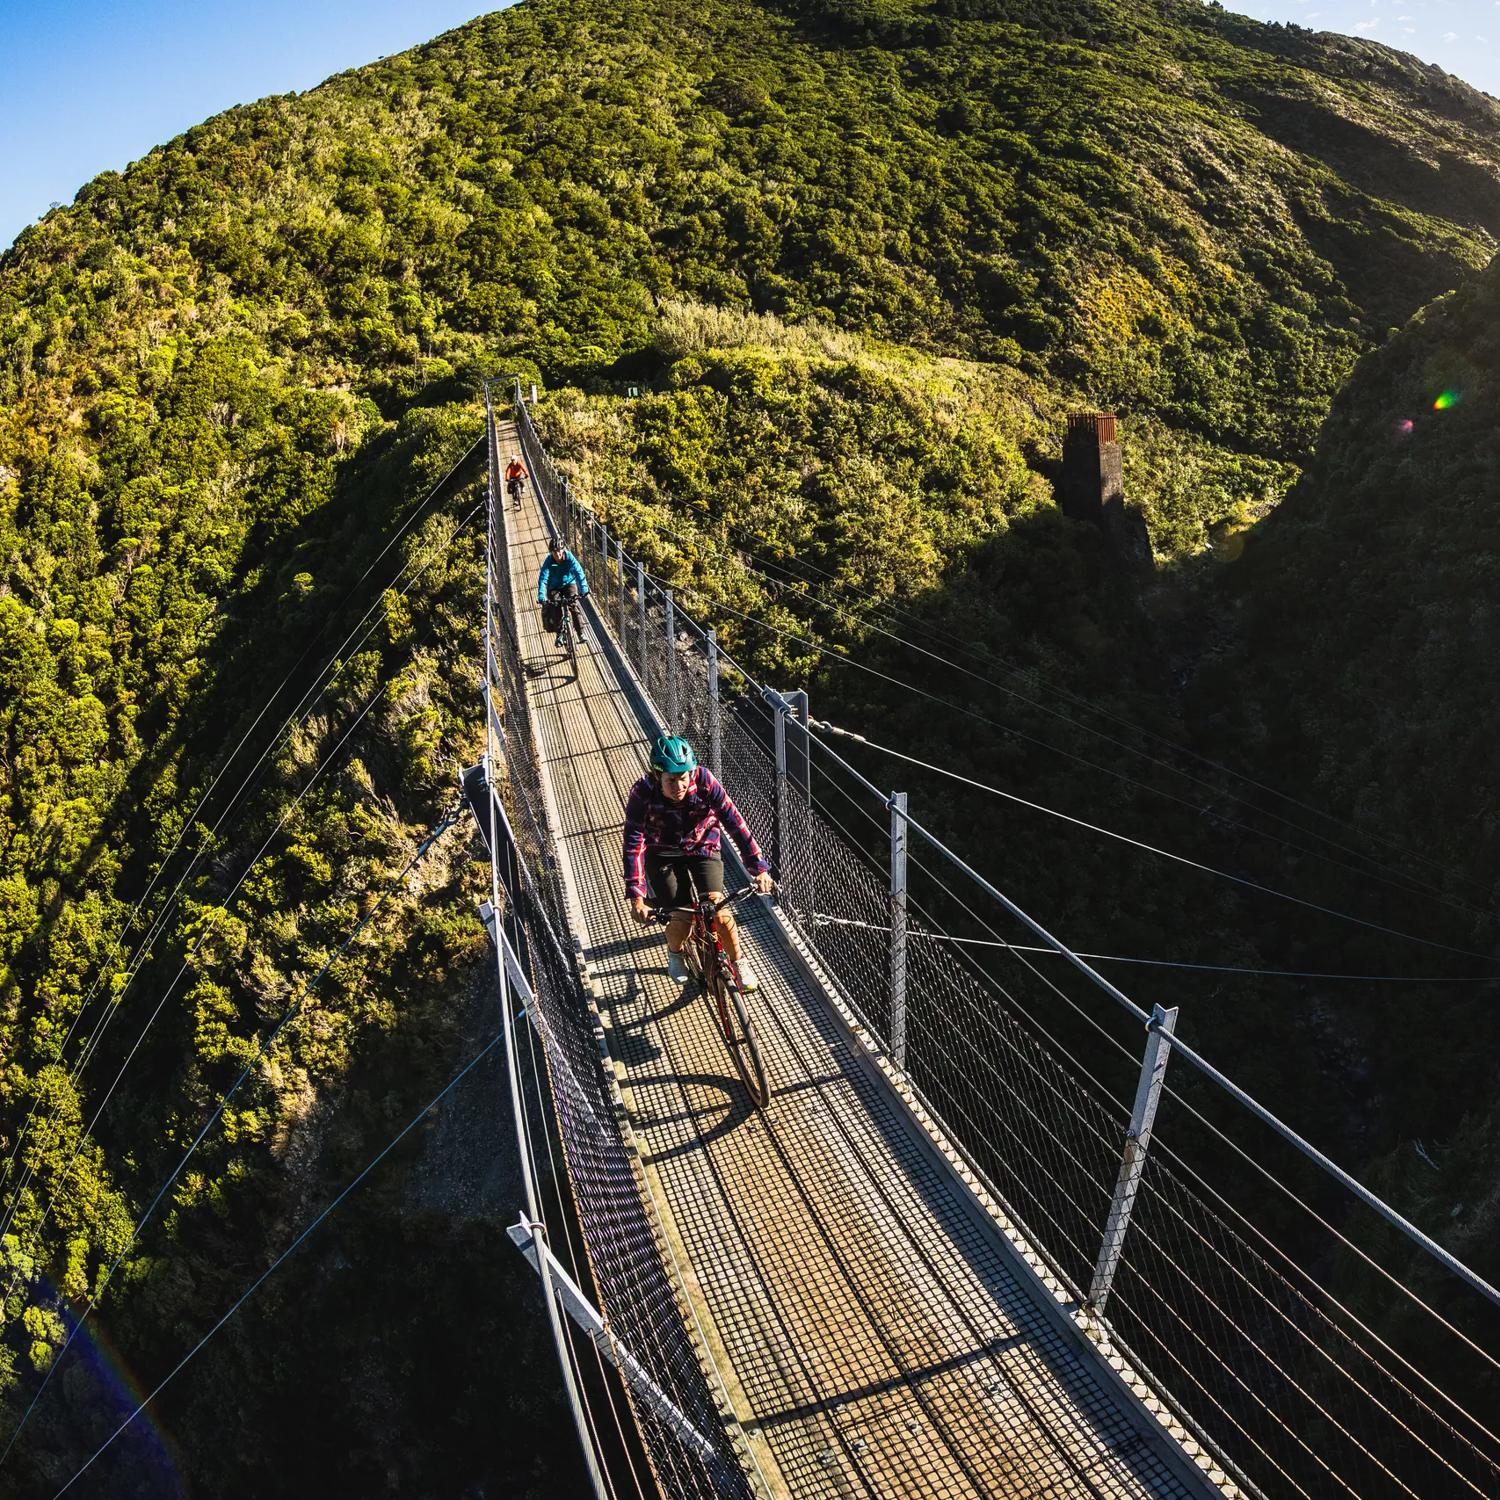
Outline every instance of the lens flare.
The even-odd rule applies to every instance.
[[[1397,421],[1395,425],[1395,433],[1398,439],[1408,438],[1414,430],[1414,421],[1410,418],[1404,418]]]
[[[1440,411],[1448,410],[1457,405],[1462,397],[1462,392],[1450,389],[1442,392],[1438,395],[1433,404],[1433,409]]]
[[[95,1319],[78,1329],[66,1356],[67,1368],[59,1371],[56,1380],[67,1385],[67,1400],[76,1416],[82,1416],[99,1431],[101,1441],[142,1401],[147,1393]],[[114,1443],[114,1472],[128,1474],[143,1500],[179,1500],[185,1493],[181,1480],[183,1458],[174,1440],[148,1407]],[[50,1301],[57,1295],[55,1290],[43,1277],[36,1290]],[[65,1327],[72,1333],[77,1324],[65,1303],[60,1309]],[[60,1393],[49,1392],[42,1400],[57,1400]]]

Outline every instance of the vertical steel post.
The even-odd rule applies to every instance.
[[[507,1230],[509,1237],[546,1281],[549,1274],[558,1291],[560,1303],[575,1324],[587,1334],[602,1356],[610,1361],[639,1398],[705,1465],[714,1466],[720,1459],[710,1440],[700,1432],[613,1332],[606,1327],[604,1320],[545,1244],[524,1219]]]
[[[648,683],[647,660],[648,656],[647,623],[647,614],[644,565],[637,560],[635,569],[639,643],[639,666],[640,678],[643,685]]]
[[[768,690],[767,695],[774,713],[775,786],[772,861],[777,882],[784,881],[786,868],[784,857],[787,820],[787,759],[786,726],[788,707],[784,699]]]
[[[908,835],[906,823],[908,798],[905,792],[893,792],[890,797],[890,886],[889,903],[890,925],[889,974],[891,1016],[890,1025],[890,1049],[895,1066],[904,1071],[906,1066],[907,912],[907,855]]]
[[[679,732],[678,658],[676,648],[675,600],[672,589],[664,589],[665,607],[665,637],[668,693],[667,714],[669,728],[674,734]]]
[[[1122,1155],[1122,1161],[1086,1305],[1092,1315],[1101,1319],[1122,1253],[1124,1241],[1144,1167],[1178,1013],[1176,1006],[1168,1010],[1156,1005],[1147,1028],[1147,1039],[1142,1068]]]
[[[720,708],[719,664],[716,632],[711,626],[706,632],[708,688],[707,706],[709,735],[708,766],[715,776],[722,778],[722,754]]]
[[[603,615],[607,620],[610,582],[608,565],[609,559],[608,535],[601,520],[598,527],[599,563],[603,597]]]
[[[618,633],[620,648],[624,649],[626,641],[626,603],[627,597],[625,556],[622,541],[616,540],[616,559],[619,590]]]
[[[533,407],[537,403],[538,397],[538,390],[537,385],[534,381],[530,383],[530,403]]]
[[[783,695],[798,727],[791,739],[788,756],[788,776],[802,791],[809,807],[811,803],[810,704],[806,690],[794,689]]]

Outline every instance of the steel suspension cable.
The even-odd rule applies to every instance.
[[[455,1074],[309,1223],[135,1408],[54,1495],[56,1500],[72,1487],[236,1314],[254,1294],[373,1171],[488,1054],[501,1041],[498,1032]]]
[[[816,727],[825,732],[849,738],[871,749],[1010,802],[1047,815],[1171,861],[1244,887],[1390,936],[1487,962],[1496,962],[1493,956],[1489,956],[1365,919],[1217,868],[1077,817],[887,746],[823,721],[816,721]]]
[[[1006,735],[1032,744],[1151,795],[1161,797],[1204,816],[1210,816],[1244,832],[1407,894],[1429,899],[1471,917],[1484,918],[1490,913],[1449,896],[1431,883],[1389,873],[1383,865],[1269,810],[1256,808],[1231,795],[1231,799],[1258,813],[1375,865],[1375,869],[1360,866],[1221,813],[1161,787],[1156,786],[1001,721],[989,720]],[[921,655],[1087,732],[1100,733],[1016,690],[872,622],[816,593],[804,596],[824,608]],[[1219,796],[1230,795],[1203,779],[1148,754],[1146,760]],[[1103,736],[1108,743],[1136,754],[1145,754],[1110,736]],[[747,571],[775,585],[781,582],[742,563]]]
[[[942,775],[946,775],[1057,818],[1225,880],[1359,926],[1488,963],[1500,962],[1493,956],[1403,931],[1329,907],[1159,848],[978,782],[879,745],[863,737],[825,723],[821,726],[828,732],[840,733]],[[998,727],[997,721],[882,671],[745,612],[713,600],[691,586],[685,591],[700,595],[711,607],[722,609],[779,636],[789,638],[809,648],[959,714]]]
[[[1166,1094],[1272,1186],[1409,1301],[1499,1372],[1500,1362],[1369,1255],[1208,1118],[1168,1082]],[[1309,1276],[1308,1272],[1230,1202],[1159,1135],[1152,1140],[1153,1150],[1167,1156],[1248,1229],[1321,1297],[1407,1369],[1420,1382],[1488,1438],[1500,1445],[1500,1439],[1470,1412],[1358,1318],[1349,1308]],[[1139,1058],[1050,978],[1027,962],[1026,967],[1132,1067],[1138,1066]],[[908,859],[982,928],[995,932],[987,920],[955,890],[916,855],[909,853]],[[977,978],[1008,995],[996,978],[960,952]],[[1074,1057],[1066,1054],[1085,1079],[1109,1098],[1109,1090]],[[993,946],[1018,952],[1053,951],[1024,949],[997,937]],[[1044,1035],[1051,1036],[1039,1021],[1032,1021]]]
[[[1366,1252],[1218,1126],[1169,1082],[1164,1087],[1169,1097],[1262,1178],[1383,1279],[1394,1290],[1500,1373],[1500,1359],[1488,1352]],[[1500,1444],[1500,1439],[1458,1402],[1360,1320],[1228,1200],[1159,1135],[1153,1139],[1153,1150],[1168,1156],[1323,1297],[1397,1359],[1418,1379],[1486,1436]],[[1053,949],[1035,950],[1006,942],[983,915],[915,853],[908,852],[908,860],[982,928],[993,934],[993,947],[1017,952],[1055,953]],[[1051,978],[1027,962],[1026,968],[1132,1067],[1139,1066],[1139,1058]],[[1007,993],[994,977],[961,949],[957,951],[977,978]],[[1108,1098],[1111,1092],[1071,1054],[1070,1060],[1084,1078]],[[1038,1020],[1033,1022],[1044,1035],[1051,1036]]]
[[[86,1139],[90,1136],[179,981],[188,970],[194,957],[211,934],[205,930],[166,987],[74,1147],[39,1223],[33,1233],[37,1237],[49,1219]],[[284,811],[220,904],[226,908],[287,822],[363,721],[379,702],[386,684],[380,683],[365,704]],[[19,1275],[19,1267],[4,1298],[0,1298],[0,1311],[14,1291]]]
[[[182,873],[127,963],[125,984],[114,996],[100,1028],[91,1035],[86,1046],[69,1071],[69,1085],[74,1086],[109,1028],[110,1022],[120,1011],[121,1004],[139,970],[140,963],[169,920],[176,899],[204,856],[210,841],[218,832],[226,819],[300,715],[304,724],[312,711],[312,706],[332,685],[352,657],[345,660],[334,670],[335,664],[382,600],[377,600],[352,628],[268,744],[219,813],[192,859]],[[256,726],[296,671],[295,666],[262,708],[250,728],[223,764],[192,813],[179,831],[173,846],[157,870],[116,939],[111,951],[100,968],[92,986],[74,1015],[59,1050],[59,1060],[64,1054],[102,984],[111,964],[123,945],[126,934],[189,830],[193,826],[224,773],[232,763]],[[404,598],[438,557],[445,555],[452,543],[479,511],[477,506],[459,524],[436,551],[398,592],[398,598]],[[13,1189],[6,1210],[0,1217],[0,1237],[6,1232],[19,1208],[21,1197],[33,1174],[29,1165]],[[39,1098],[35,1096],[0,1176],[8,1176],[35,1119]],[[386,616],[367,627],[355,647],[355,655]],[[456,464],[417,510],[422,510],[456,469]],[[382,551],[382,558],[405,530],[404,526]],[[54,1105],[47,1124],[55,1123],[61,1102]],[[397,574],[397,580],[412,563],[408,561]],[[373,564],[362,577],[368,577]],[[332,669],[332,675],[323,680]]]
[[[1384,1219],[1490,1302],[1500,1307],[1500,1292],[1306,1140],[1174,1034],[1172,1048],[1292,1146],[1315,1163]],[[1096,971],[984,877],[965,863],[914,818],[903,814],[903,821],[996,901],[1069,960],[1085,976],[1145,1025],[1155,1028],[1155,1021],[1134,1001]],[[878,798],[885,798],[877,786],[825,744],[825,751]]]
[[[272,1028],[256,1040],[253,1053],[233,1083],[223,1095],[175,1167],[169,1173],[101,1279],[95,1283],[82,1315],[76,1319],[57,1357],[52,1361],[37,1391],[0,1454],[0,1467],[5,1461],[79,1332],[83,1329],[115,1273],[166,1196],[255,1067],[275,1043],[331,968],[354,944],[437,841],[457,821],[459,810],[456,805],[439,820],[398,874],[306,985],[297,990]]]
[[[1361,830],[1327,811],[1180,744],[1059,685],[1046,682],[1037,671],[1008,663],[1000,654],[991,651],[977,652],[971,644],[949,633],[932,629],[909,611],[902,610],[889,600],[877,601],[876,608],[932,639],[982,664],[997,666],[1026,683],[1038,682],[1059,697],[1164,747],[1335,825],[1345,832],[1374,839],[1398,854],[1442,871],[1448,868],[1420,850],[1409,849],[1393,839],[1372,830]],[[1026,697],[1039,710],[1059,715],[1080,729],[1177,774],[1188,776],[1187,772],[1080,721]],[[813,579],[799,578],[784,563],[745,548],[746,554],[783,572],[794,582],[813,583]],[[1288,824],[1365,860],[1370,856],[1295,823]],[[800,556],[792,561],[834,583],[839,583],[837,575]],[[1267,816],[1279,816],[1238,797],[1233,799]],[[728,523],[726,529],[738,536],[750,535],[743,527]]]

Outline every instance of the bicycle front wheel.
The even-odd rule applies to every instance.
[[[715,972],[708,988],[724,1041],[755,1110],[764,1110],[769,1100],[769,1086],[762,1056],[752,1025],[746,1000],[741,990],[722,972]]]

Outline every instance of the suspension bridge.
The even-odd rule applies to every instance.
[[[1174,1036],[1175,1013],[1139,1009],[924,829],[901,796],[876,789],[815,734],[804,699],[757,684],[558,478],[518,385],[511,419],[491,412],[485,692],[488,753],[465,783],[494,860],[490,916],[499,973],[544,1041],[550,1090],[597,1303],[582,1295],[546,1250],[544,1226],[523,1220],[514,1232],[544,1276],[557,1330],[570,1307],[617,1367],[664,1495],[933,1496],[1490,1495],[1500,1490],[1496,1439],[1458,1403],[1410,1368],[1151,1135],[1169,1057],[1182,1055],[1482,1293],[1493,1291],[1287,1129]],[[621,809],[650,737],[664,727],[688,736],[733,795],[779,875],[777,900],[743,907],[742,934],[762,984],[753,1005],[773,1095],[763,1114],[749,1109],[707,1006],[666,979],[661,935],[634,926],[620,897]],[[908,878],[919,852],[935,885],[964,904],[988,899],[1131,1010],[1144,1027],[1133,1098],[1115,1099],[1056,1049],[994,980],[947,943]],[[546,537],[557,531],[588,567],[591,648],[572,666],[543,630],[533,600]],[[832,813],[836,795],[890,838],[883,870]],[[518,509],[497,492],[500,451],[524,451],[534,482]],[[590,1467],[601,1496],[610,1480],[595,1452]]]
[[[807,697],[758,683],[560,478],[518,382],[506,414],[486,391],[482,698],[485,756],[463,774],[459,799],[263,1038],[118,1250],[0,1453],[2,1467],[95,1303],[200,1146],[310,991],[468,806],[489,857],[488,925],[504,1023],[432,1103],[497,1047],[503,1052],[524,1191],[509,1236],[534,1267],[594,1495],[778,1500],[782,1497],[1489,1497],[1500,1493],[1500,1438],[1465,1403],[1458,1369],[1500,1372],[1496,1359],[1364,1251],[1358,1224],[1397,1236],[1492,1309],[1500,1293],[1292,1130],[1177,1034],[1175,1011],[1140,1006],[935,836],[904,794],[879,788],[834,748],[842,732],[811,717]],[[776,898],[742,905],[741,936],[762,983],[751,1004],[771,1086],[765,1110],[751,1109],[707,1004],[666,979],[662,933],[633,924],[621,898],[622,806],[653,734],[680,731],[726,784],[778,875]],[[1322,1267],[1347,1254],[1392,1300],[1454,1341],[1448,1379],[1418,1368],[1341,1302]],[[532,600],[547,536],[560,532],[589,571],[588,647],[571,663],[545,633]],[[426,1115],[429,1103],[302,1231],[57,1492],[65,1493],[258,1288]],[[1277,1243],[1231,1176],[1305,1216],[1329,1244],[1315,1268]],[[1317,1179],[1311,1203],[1198,1106],[1211,1097]],[[1131,1025],[1129,1046],[1081,1010],[1060,969]],[[500,492],[500,453],[524,451],[533,482],[516,508]],[[26,1120],[6,1165],[20,1170],[0,1230],[11,1221],[31,1174]],[[96,1108],[95,1123],[173,989],[169,984]],[[373,605],[332,658],[381,627]],[[73,1064],[85,1068],[112,1011]],[[313,710],[311,688],[285,725]]]

